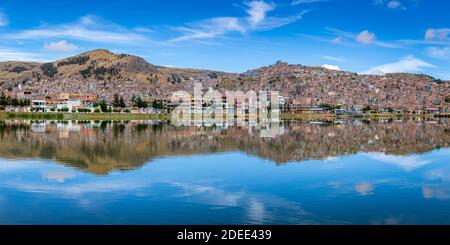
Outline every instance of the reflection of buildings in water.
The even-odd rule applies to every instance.
[[[76,132],[80,132],[81,130],[81,126],[75,122],[71,121],[68,121],[64,123],[57,123],[57,130],[60,131]]]
[[[32,132],[37,134],[41,134],[45,133],[46,129],[46,124],[48,123],[44,122],[35,122],[31,124],[31,130]]]
[[[238,151],[272,160],[278,164],[283,164],[288,162],[315,159],[321,160],[361,152],[382,152],[388,155],[403,155],[430,151],[438,147],[449,147],[450,139],[450,127],[446,121],[430,124],[422,122],[404,120],[403,122],[388,121],[384,122],[374,121],[349,120],[344,122],[322,122],[322,124],[311,124],[307,122],[289,122],[260,124],[256,127],[177,127],[156,121],[106,122],[32,122],[30,128],[26,126],[28,122],[22,122],[25,126],[16,121],[6,121],[1,126],[0,156],[13,158],[22,157],[36,157],[52,159],[90,172],[103,174],[115,169],[132,169],[140,166],[156,157],[175,155],[182,155]]]

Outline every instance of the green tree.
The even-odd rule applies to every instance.
[[[163,109],[163,107],[164,107],[162,102],[157,100],[154,100],[152,103],[152,107],[156,109]]]
[[[329,104],[325,103],[322,103],[318,106],[321,108],[325,110],[328,110],[332,108],[333,107]]]
[[[365,113],[370,112],[372,110],[370,106],[366,106],[361,110]]]
[[[13,98],[11,101],[11,106],[18,107],[19,105],[19,100],[17,98]]]
[[[46,63],[44,64],[40,67],[42,72],[44,73],[42,74],[49,76],[47,77],[52,77],[58,73],[58,69],[52,64],[54,63]]]
[[[134,96],[133,94],[133,98],[132,100],[135,106],[139,108],[147,108],[148,106],[147,102],[143,101],[140,96]]]
[[[105,113],[108,112],[108,107],[106,102],[105,101],[101,101],[99,104],[101,111]]]
[[[119,107],[124,108],[127,106],[125,102],[123,97],[121,96],[120,95],[119,103]]]
[[[7,101],[7,105],[11,105],[12,101],[12,99],[9,95],[6,99]]]
[[[120,107],[120,102],[119,95],[116,93],[115,92],[113,101],[112,103],[113,107]]]
[[[26,99],[20,100],[22,101],[18,103],[22,103],[22,105],[20,105],[25,107],[26,106],[30,106],[31,102],[28,98],[24,98]]]
[[[0,105],[5,107],[6,106],[8,105],[8,101],[4,93],[2,91],[2,94],[0,96]]]

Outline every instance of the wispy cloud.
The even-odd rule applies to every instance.
[[[294,6],[300,5],[303,4],[315,3],[320,2],[326,2],[330,0],[295,0],[293,1],[292,1],[291,5]]]
[[[37,28],[25,30],[13,33],[8,33],[0,36],[2,39],[19,40],[39,40],[43,39],[46,40],[54,38],[55,39],[59,39],[63,38],[84,41],[100,43],[122,43],[126,44],[141,43],[149,41],[149,37],[142,34],[131,29],[128,29],[113,23],[107,21],[97,16],[88,15],[80,18],[80,19],[73,23],[54,25],[45,25]]]
[[[446,59],[444,60],[450,59],[450,47],[430,47],[426,49],[426,51],[427,55],[431,57],[441,59]]]
[[[223,36],[230,33],[239,33],[243,34],[251,32],[270,30],[293,23],[301,19],[308,11],[304,11],[294,16],[280,17],[275,17],[267,15],[277,7],[274,3],[267,3],[266,1],[258,1],[244,2],[246,15],[248,16],[240,17],[217,17],[208,19],[194,23],[190,23],[182,27],[177,27],[176,30],[183,33],[183,35],[173,39],[169,42],[195,41],[211,39]]]
[[[401,2],[397,0],[387,0],[389,1],[381,0],[374,0],[374,4],[378,6],[381,6],[386,7],[390,9],[402,10],[406,10],[406,9],[405,5]]]
[[[43,59],[41,55],[37,53],[29,52],[27,52],[15,49],[5,48],[0,47],[0,61],[30,61],[37,62],[48,61],[44,59]]]
[[[410,39],[398,40],[397,42],[403,45],[433,45],[446,46],[450,46],[450,28],[440,28],[438,29],[430,28],[425,31],[423,39]]]
[[[322,56],[323,59],[331,61],[339,62],[343,62],[346,60],[344,59],[339,57],[329,56]]]
[[[249,2],[244,3],[248,8],[246,11],[248,15],[247,19],[250,24],[254,26],[259,24],[266,19],[267,15],[267,13],[275,9],[276,5],[273,3],[267,3],[263,1],[253,1]]]

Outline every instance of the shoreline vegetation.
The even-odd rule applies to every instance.
[[[166,113],[160,114],[127,113],[74,113],[52,112],[0,112],[0,120],[11,119],[38,120],[170,120],[171,115]],[[346,115],[326,114],[296,113],[284,113],[280,115],[280,119],[287,120],[328,120],[362,118],[362,119],[403,118],[450,118],[450,114],[399,114],[395,113],[373,114]]]

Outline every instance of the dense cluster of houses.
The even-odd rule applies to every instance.
[[[13,97],[19,99],[28,99],[32,102],[26,107],[8,107],[7,110],[12,111],[58,112],[98,112],[99,102],[105,102],[109,108],[113,108],[112,102],[104,98],[99,98],[94,95],[86,95],[65,93],[61,93],[55,96],[37,96],[27,91],[23,91],[19,94],[10,94],[6,92],[4,96]],[[349,108],[336,104],[331,105],[327,104],[315,105],[306,104],[302,99],[294,99],[283,96],[279,96],[279,107],[277,112],[284,113],[303,113],[320,114],[333,113],[338,115],[349,114],[378,113],[400,113],[429,114],[450,113],[449,107],[418,107],[414,110],[402,109],[387,108],[374,106],[369,106],[355,105]],[[126,103],[126,107],[117,112],[152,113],[167,113],[177,106],[187,106],[193,111],[198,110],[202,110],[209,105],[202,99],[199,100],[190,95],[189,102],[184,104],[171,101],[171,97],[163,98],[152,98],[144,100],[149,107],[143,108],[138,108],[131,102]],[[236,99],[232,103],[223,95],[220,105],[223,106],[225,113],[235,113],[237,108],[242,108]],[[246,113],[248,113],[248,98],[245,106]],[[271,102],[270,95],[266,102],[268,106]],[[259,103],[261,102],[259,96],[255,99]]]
[[[388,74],[384,76],[377,76],[361,75],[351,72],[330,70],[319,67],[308,67],[300,65],[293,65],[280,61],[273,65],[246,72],[242,75],[254,81],[258,81],[257,86],[264,86],[266,90],[280,91],[281,94],[286,96],[286,111],[297,113],[301,112],[314,113],[327,113],[331,111],[339,113],[450,113],[450,82],[436,79],[425,75],[415,74]]]
[[[177,91],[181,90],[190,91],[194,82],[201,82],[206,87],[212,87],[219,90],[264,91],[278,91],[281,96],[279,98],[280,112],[291,113],[314,113],[323,114],[327,113],[344,114],[379,113],[404,113],[419,114],[428,113],[432,114],[445,113],[450,113],[450,82],[437,80],[424,75],[404,74],[389,74],[385,76],[367,76],[349,72],[329,70],[317,67],[309,67],[298,65],[291,65],[284,62],[278,62],[273,65],[253,70],[240,74],[230,74],[226,75],[213,73],[188,76],[172,76],[160,86],[155,84],[149,87],[147,83],[128,81],[112,81],[108,82],[92,79],[81,81],[65,78],[58,79],[58,84],[51,80],[41,79],[37,81],[24,83],[3,92],[5,96],[18,99],[26,99],[31,101],[31,105],[23,108],[9,106],[6,110],[18,110],[46,112],[59,111],[88,111],[95,112],[101,102],[106,103],[111,110],[114,106],[113,97],[116,93],[124,97],[126,106],[121,106],[119,111],[126,111],[148,113],[167,113],[177,105],[171,102],[171,91]],[[232,111],[238,107],[237,102],[230,102],[223,96],[221,104],[228,111]],[[204,101],[198,102],[191,97],[189,107],[194,110],[209,106]],[[145,106],[138,106],[132,100],[132,95],[141,95]]]

